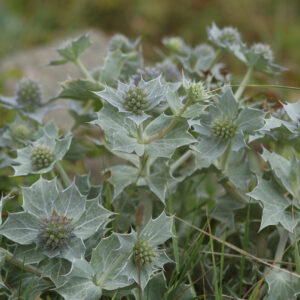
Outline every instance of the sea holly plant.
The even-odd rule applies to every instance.
[[[37,248],[43,253],[45,257],[60,257],[71,260],[77,258],[82,258],[84,254],[85,248],[83,240],[89,238],[96,231],[105,226],[111,213],[98,204],[98,199],[94,199],[86,201],[86,197],[81,195],[74,182],[65,190],[59,191],[55,180],[48,181],[41,178],[29,188],[22,187],[23,203],[23,211],[10,214],[6,221],[1,228],[1,234],[13,241],[21,245],[29,245],[35,243]]]
[[[299,246],[300,196],[300,100],[289,98],[286,89],[299,92],[300,88],[269,84],[268,80],[284,70],[276,62],[272,47],[260,41],[248,46],[237,29],[230,26],[220,28],[214,23],[207,29],[208,41],[192,46],[175,36],[162,39],[164,48],[158,50],[161,59],[150,63],[143,55],[140,38],[132,40],[120,34],[111,37],[103,63],[90,70],[85,66],[85,55],[92,44],[88,33],[64,43],[57,50],[60,58],[50,61],[49,66],[63,69],[65,64],[74,64],[82,74],[81,78],[69,78],[61,84],[61,91],[48,99],[43,99],[41,86],[36,79],[25,76],[17,85],[13,97],[0,96],[1,129],[0,148],[0,274],[0,299],[113,300],[162,300],[219,299],[296,299],[299,294],[300,261]],[[68,99],[69,111],[74,120],[72,131],[65,132],[52,122],[44,122],[45,113],[58,107],[53,103],[58,99]],[[247,74],[231,74],[221,59],[224,54],[247,66]],[[281,98],[270,101],[264,90],[268,88],[281,88]],[[271,76],[255,76],[260,72]],[[256,94],[249,89],[259,89]]]

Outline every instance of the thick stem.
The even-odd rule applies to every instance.
[[[189,150],[185,153],[177,160],[172,164],[170,166],[170,172],[171,174],[181,165],[187,160],[188,160],[190,156],[191,156],[193,152],[190,150]]]
[[[35,275],[39,277],[42,277],[42,272],[36,268],[30,265],[25,265],[22,261],[15,258],[14,258],[12,253],[7,250],[3,248],[0,248],[0,252],[4,253],[5,255],[5,260],[9,263],[27,272]],[[45,279],[50,281],[53,282],[50,279],[46,278]]]
[[[277,245],[277,247],[274,259],[276,261],[281,261],[284,254],[286,245],[288,238],[288,234],[286,230],[284,228],[278,227],[279,237],[279,241]]]
[[[75,64],[81,72],[83,76],[87,77],[85,78],[87,79],[94,82],[94,79],[84,65],[81,61],[82,60],[78,59],[74,61]]]
[[[234,188],[226,182],[221,182],[222,186],[229,192],[235,196],[236,196],[238,200],[240,200],[241,203],[248,203],[248,199]]]
[[[151,136],[147,139],[143,140],[144,144],[148,144],[157,139],[158,139],[167,133],[176,125],[177,121],[176,117],[180,117],[186,110],[191,103],[193,101],[190,99],[188,99],[184,106],[182,108],[177,115],[178,116],[174,116],[174,117],[167,127],[166,127],[157,133],[152,136]]]
[[[75,64],[81,72],[84,77],[89,80],[93,82],[95,81],[94,79],[89,72],[80,59],[79,58],[73,62],[75,63]],[[82,111],[82,113],[87,113],[91,107],[93,103],[93,100],[91,99],[89,99],[84,107]]]
[[[143,124],[138,125],[140,126],[135,126],[137,127],[138,137],[139,142],[142,142],[143,140]]]
[[[222,170],[224,170],[226,166],[226,165],[229,155],[231,147],[231,143],[230,142],[226,149],[224,153],[223,154],[222,159],[221,157],[221,162],[220,166]]]
[[[72,183],[64,169],[60,163],[61,162],[57,162],[56,164],[56,168],[60,175],[65,186],[66,187],[70,186]]]
[[[235,97],[238,101],[242,95],[249,80],[252,75],[253,71],[253,68],[251,67],[250,66],[242,81],[238,89],[235,94]]]

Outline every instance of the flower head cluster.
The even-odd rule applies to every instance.
[[[50,149],[45,145],[38,145],[33,148],[31,159],[32,159],[32,164],[34,167],[34,168],[38,170],[49,167],[53,161],[54,161],[55,157],[52,153]]]
[[[22,245],[32,245],[37,244],[36,255],[42,259],[43,254],[50,258],[55,257],[61,257],[70,260],[83,258],[85,248],[83,241],[91,236],[99,230],[103,231],[107,223],[111,213],[99,205],[97,198],[86,200],[86,196],[82,196],[74,182],[64,190],[57,190],[56,179],[49,181],[41,178],[31,186],[22,188],[23,200],[23,207],[24,211],[10,214],[6,221],[0,228],[0,233],[9,239]]]
[[[18,84],[15,94],[15,98],[17,103],[21,106],[26,108],[29,110],[33,110],[40,106],[41,105],[42,97],[42,93],[40,85],[36,80],[29,78],[23,78]]]
[[[255,53],[263,55],[263,57],[267,60],[272,62],[274,59],[274,54],[270,46],[271,45],[261,43],[257,43],[253,45],[252,44],[251,51],[252,49]]]
[[[225,28],[221,29],[220,33],[217,39],[220,43],[225,44],[235,44],[239,43],[240,39],[240,34],[236,28],[230,27],[223,27]]]
[[[153,263],[157,255],[156,252],[155,248],[151,245],[150,246],[149,242],[140,240],[140,241],[137,242],[134,247],[134,258],[137,263],[141,263],[143,265],[149,263]]]
[[[19,124],[14,126],[13,126],[11,130],[11,136],[16,139],[20,139],[25,140],[29,139],[31,137],[31,133],[30,129],[27,125],[23,124]]]
[[[136,87],[131,87],[127,92],[124,98],[124,108],[127,110],[132,112],[137,115],[141,115],[142,114],[144,110],[146,110],[150,103],[149,104],[148,96],[145,91],[144,89]]]
[[[203,82],[199,81],[200,82],[191,82],[191,83],[188,89],[188,94],[192,101],[197,102],[202,101],[200,100],[205,100],[207,97],[207,91],[204,86]]]
[[[126,113],[128,118],[134,121],[138,125],[139,125],[150,116],[146,113],[151,110],[165,100],[166,94],[166,87],[161,82],[161,76],[146,82],[142,77],[136,86],[134,83],[126,84],[119,82],[117,90],[106,85],[105,90],[98,92],[93,92],[98,96],[105,100],[112,105],[117,108],[118,108],[119,112]]]
[[[54,210],[50,216],[41,219],[41,224],[39,229],[39,233],[37,237],[39,246],[49,252],[54,252],[57,250],[61,252],[68,248],[69,242],[72,237],[74,237],[73,231],[74,229],[72,223],[72,219],[64,216],[59,216],[55,210]]]
[[[231,88],[223,88],[222,92],[216,104],[210,105],[208,113],[203,115],[200,121],[201,125],[195,125],[195,130],[199,133],[200,139],[199,143],[191,146],[194,150],[199,151],[204,158],[210,161],[222,155],[229,145],[233,151],[237,151],[245,147],[245,137],[248,135],[253,133],[264,126],[264,112],[253,108],[242,108],[239,104],[232,92]]]
[[[170,50],[176,53],[180,53],[184,50],[185,46],[185,44],[183,40],[179,37],[167,37],[163,39],[163,44]]]
[[[237,29],[229,26],[221,29],[217,27],[215,23],[213,23],[212,27],[207,29],[209,40],[211,41],[219,47],[224,48],[228,50],[232,50],[234,48],[239,47],[242,43],[240,34]]]
[[[220,118],[214,121],[212,127],[212,131],[216,137],[217,137],[221,139],[229,139],[233,138],[235,134],[237,129],[237,125],[236,124],[232,119],[228,118],[224,117],[226,118]]]
[[[71,144],[72,136],[69,134],[61,138],[58,137],[58,130],[56,126],[50,123],[48,124],[35,135],[38,137],[35,141],[29,141],[26,146],[17,150],[17,156],[14,160],[12,167],[14,168],[15,172],[15,176],[21,176],[29,174],[41,174],[49,172],[54,166],[56,162],[62,159],[68,150]]]

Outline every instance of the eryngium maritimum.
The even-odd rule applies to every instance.
[[[73,236],[73,228],[71,224],[72,220],[64,216],[59,216],[56,211],[53,211],[51,216],[41,219],[42,222],[39,230],[38,239],[38,245],[45,250],[49,252],[54,252],[58,250],[61,252],[68,248],[68,244],[70,240]]]
[[[212,130],[215,136],[222,139],[228,139],[233,138],[235,134],[237,129],[237,125],[234,122],[234,121],[228,118],[220,118],[222,119],[218,119],[213,123]]]
[[[134,257],[135,261],[139,263],[139,262],[143,265],[148,263],[152,263],[157,255],[154,247],[150,245],[147,241],[139,241],[135,244],[134,249]]]
[[[32,165],[38,170],[49,167],[50,165],[54,160],[54,155],[53,155],[48,147],[44,145],[37,145],[33,150],[31,158],[32,160]]]
[[[33,110],[41,105],[42,99],[42,93],[40,85],[36,80],[29,78],[23,78],[18,84],[16,89],[15,96],[17,102],[20,106],[28,108],[29,110]]]

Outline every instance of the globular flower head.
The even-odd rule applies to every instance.
[[[193,100],[191,101],[198,102],[206,99],[208,95],[207,96],[207,91],[204,86],[203,82],[199,81],[200,82],[191,82],[189,87],[188,90],[188,96]]]
[[[40,85],[36,80],[29,78],[23,78],[18,84],[15,94],[15,98],[17,103],[21,106],[24,107],[29,110],[33,110],[40,106],[41,105],[42,97],[42,93]]]
[[[142,77],[136,86],[134,83],[127,84],[119,82],[117,90],[107,86],[106,86],[104,90],[99,92],[95,92],[93,93],[105,100],[112,105],[117,108],[118,108],[119,112],[128,114],[125,116],[127,117],[136,123],[136,125],[140,125],[143,121],[150,117],[147,113],[149,111],[161,103],[166,100],[166,91],[167,87],[161,83],[161,76],[146,82]]]
[[[22,188],[23,202],[23,211],[10,214],[6,221],[0,228],[0,233],[9,239],[21,245],[33,247],[42,261],[44,255],[51,258],[56,257],[64,258],[68,260],[79,259],[84,256],[85,248],[83,241],[89,238],[97,232],[101,235],[104,231],[111,213],[101,206],[98,198],[91,199],[87,200],[85,196],[81,194],[74,182],[64,190],[58,190],[55,179],[48,181],[41,178],[31,186]]]
[[[168,37],[163,39],[163,44],[170,50],[176,53],[181,53],[184,49],[185,45],[183,40],[179,37]]]
[[[170,260],[166,254],[164,249],[158,247],[161,245],[173,236],[172,231],[173,217],[168,216],[163,212],[160,216],[155,219],[150,219],[148,222],[138,235],[134,230],[129,234],[116,234],[120,242],[119,253],[127,253],[130,259],[125,268],[123,269],[122,274],[126,275],[127,274],[134,279],[135,282],[141,285],[142,289],[144,288],[154,272],[163,267],[164,264],[170,262]]]
[[[238,44],[240,41],[240,35],[237,29],[229,26],[230,27],[225,27],[222,29],[221,30],[219,35],[217,39],[220,43],[229,44]]]
[[[147,108],[150,104],[150,101],[147,94],[143,88],[141,88],[133,86],[128,90],[124,97],[124,107],[127,111],[131,111],[133,113],[137,115],[142,115],[142,114]]]
[[[159,69],[162,74],[163,77],[166,82],[177,82],[181,80],[181,75],[175,64],[168,60],[165,60],[164,62],[157,64],[157,68]]]
[[[261,43],[257,43],[253,45],[252,44],[251,50],[252,50],[257,53],[262,55],[265,59],[272,62],[274,59],[274,54],[270,46],[271,45]]]
[[[11,134],[13,138],[18,139],[26,140],[30,138],[31,137],[31,133],[30,129],[27,125],[23,124],[19,124],[15,126],[11,129]]]
[[[32,161],[32,166],[33,164],[34,168],[38,170],[49,167],[54,160],[55,158],[50,149],[45,145],[38,145],[33,148],[31,157]]]
[[[233,138],[236,132],[237,128],[237,126],[235,122],[230,118],[223,117],[223,118],[216,119],[213,123],[212,127],[212,131],[217,138],[224,139],[228,140],[229,139]]]
[[[40,247],[50,253],[58,251],[62,252],[68,248],[70,240],[74,236],[73,232],[74,228],[72,224],[72,219],[65,216],[61,216],[54,210],[50,216],[41,219],[41,225],[40,223],[39,233],[37,237],[37,242]]]
[[[257,109],[247,107],[245,108],[240,106],[240,104],[236,99],[231,89],[232,88],[224,87],[216,102],[216,103],[209,105],[209,111],[205,112],[201,117],[200,125],[195,125],[195,129],[199,134],[200,139],[198,144],[192,145],[191,148],[201,153],[202,156],[208,161],[212,161],[222,155],[229,146],[232,151],[238,151],[246,146],[245,138],[264,126],[264,112]]]
[[[142,265],[149,264],[153,263],[157,255],[155,247],[151,246],[148,241],[139,240],[135,245],[133,250],[134,256],[134,260]]]

